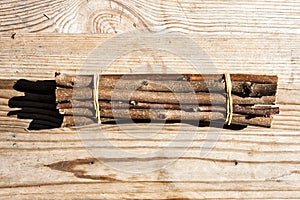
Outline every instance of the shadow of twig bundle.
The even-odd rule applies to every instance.
[[[22,108],[19,110],[11,111],[7,114],[8,116],[15,115],[21,119],[32,119],[32,120],[28,128],[30,130],[35,130],[46,129],[57,128],[61,127],[63,117],[56,108],[56,104],[55,93],[56,85],[55,81],[48,80],[44,81],[37,81],[35,82],[21,79],[16,82],[13,88],[18,91],[22,92],[26,95],[22,96],[12,97],[9,101],[9,108]]]

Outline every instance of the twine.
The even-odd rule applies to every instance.
[[[232,121],[233,115],[233,108],[232,91],[232,84],[230,76],[230,74],[228,73],[223,74],[225,75],[226,92],[227,93],[226,104],[226,117],[225,124],[230,125]]]
[[[98,97],[99,93],[99,74],[95,74],[94,77],[94,101],[95,113],[97,120],[98,124],[101,124],[100,112],[99,99],[99,95]]]

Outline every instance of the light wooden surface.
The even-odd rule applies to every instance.
[[[115,36],[110,33],[120,33],[139,28],[145,28],[153,32],[179,31],[188,34],[208,55],[219,73],[229,72],[234,73],[277,74],[279,79],[278,103],[282,112],[275,117],[272,129],[252,127],[237,131],[221,129],[218,140],[208,155],[204,157],[199,157],[200,148],[207,140],[208,127],[197,127],[198,134],[192,145],[185,154],[174,163],[157,171],[143,174],[130,174],[111,168],[108,162],[121,161],[117,156],[112,160],[98,161],[90,154],[76,131],[69,129],[57,129],[49,131],[26,131],[29,121],[6,116],[9,109],[7,105],[8,99],[21,93],[6,91],[0,91],[0,199],[11,199],[149,199],[249,198],[251,199],[270,198],[300,198],[300,131],[300,100],[298,96],[300,88],[300,28],[299,23],[300,3],[296,1],[273,0],[267,1],[172,1],[146,1],[142,0],[130,1],[14,1],[2,0],[0,6],[0,79],[18,79],[23,78],[35,80],[52,79],[56,71],[71,73],[79,72],[92,50]],[[115,125],[105,125],[103,130],[109,141],[127,151],[154,151],[167,144],[181,125],[184,132],[191,130],[193,126],[185,124],[167,124],[162,132],[154,138],[148,139],[129,138]],[[129,54],[113,63],[106,73],[126,73],[132,71],[133,67],[147,63],[164,64],[166,69],[171,68],[181,73],[194,72],[182,59],[168,59],[163,61],[146,51]],[[183,150],[179,145],[171,150],[177,151]],[[171,158],[161,156],[155,159],[167,160]],[[131,124],[124,124],[125,128],[131,129]],[[100,66],[89,66],[91,71]],[[147,57],[136,59],[137,55]],[[110,34],[90,34],[92,33],[108,33]],[[111,49],[117,48],[112,44]],[[183,44],[182,48],[188,48]]]
[[[138,28],[145,28],[151,31],[179,31],[187,33],[197,32],[221,34],[225,33],[230,35],[235,34],[251,35],[254,34],[295,34],[299,33],[299,4],[297,0],[271,0],[261,1],[255,0],[251,1],[243,0],[238,1],[232,0],[227,1],[221,0],[200,1],[194,0],[154,0],[150,1],[144,0],[69,0],[45,0],[41,2],[36,0],[11,1],[7,0],[1,0],[0,32],[14,32],[18,33],[25,32],[48,32],[71,33],[119,33]]]

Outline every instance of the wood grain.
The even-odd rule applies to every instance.
[[[106,198],[110,199],[129,198],[155,198],[159,199],[174,198],[237,198],[241,197],[256,198],[280,198],[287,197],[296,198],[300,196],[298,183],[299,175],[299,144],[300,140],[298,128],[300,119],[299,89],[299,61],[290,62],[292,51],[299,51],[300,46],[298,40],[294,38],[283,38],[275,37],[269,38],[246,37],[220,38],[215,36],[209,37],[194,36],[195,40],[202,44],[214,62],[220,73],[229,70],[234,73],[243,73],[248,65],[247,72],[257,73],[263,66],[265,74],[279,74],[279,88],[277,101],[281,110],[281,114],[275,117],[272,129],[250,127],[239,131],[220,129],[221,133],[214,147],[206,157],[198,157],[203,145],[214,140],[207,138],[208,127],[198,127],[198,134],[188,151],[169,167],[153,172],[145,174],[128,174],[109,167],[109,160],[96,160],[90,155],[82,142],[95,141],[93,138],[81,140],[74,130],[65,128],[46,131],[30,132],[25,131],[29,121],[12,118],[5,116],[9,110],[7,103],[9,96],[1,94],[0,121],[0,147],[1,172],[0,193],[2,197],[29,198],[33,196],[43,198]],[[111,36],[107,35],[79,35],[25,34],[13,40],[5,36],[1,36],[1,78],[15,77],[37,80],[54,79],[54,72],[59,71],[75,73],[83,63],[89,51]],[[152,152],[160,149],[171,141],[181,124],[167,124],[158,137],[149,139],[128,138],[117,125],[105,125],[103,129],[108,141],[125,151],[134,152],[147,151]],[[109,69],[109,73],[128,72],[126,61],[118,61]],[[165,64],[186,73],[191,72],[190,68],[182,68],[180,63],[170,60]],[[170,149],[180,151],[185,149],[179,143]],[[184,124],[182,129],[187,131],[195,128],[191,125]],[[128,130],[134,129],[130,124],[123,124]],[[161,156],[163,160],[171,159]],[[101,147],[108,150],[111,147]],[[33,54],[32,49],[37,49]],[[76,48],[71,47],[76,44]]]
[[[2,0],[0,9],[1,13],[0,18],[0,32],[15,33],[18,38],[18,33],[39,32],[82,33],[121,33],[132,30],[143,29],[154,32],[161,31],[180,31],[185,33],[200,32],[208,34],[212,33],[217,34],[241,35],[258,34],[294,34],[299,33],[300,25],[298,13],[300,8],[298,1],[294,0],[277,0],[261,1],[255,0],[250,2],[245,0],[236,1],[232,0],[227,1],[213,0],[209,1],[183,0],[155,0],[150,2],[145,0],[103,0],[99,1],[95,0],[68,0],[64,1],[60,0],[46,0],[41,3],[35,0],[14,1]]]
[[[127,152],[154,152],[169,144],[180,129],[184,134],[196,129],[198,134],[188,150],[174,163],[157,171],[143,174],[124,173],[109,166],[115,161],[123,161],[117,156],[110,159],[95,159],[86,148],[85,142],[98,141],[93,138],[81,138],[75,130],[66,128],[43,131],[27,131],[29,120],[6,116],[12,108],[7,107],[10,97],[23,95],[8,89],[0,92],[0,199],[171,199],[195,199],[214,198],[233,199],[237,198],[264,199],[300,198],[300,162],[299,158],[300,142],[300,102],[299,98],[300,82],[300,22],[299,18],[300,4],[297,0],[240,1],[228,0],[195,1],[189,0],[180,1],[174,0],[156,1],[136,0],[88,1],[80,0],[72,1],[50,0],[38,1],[32,0],[16,1],[2,0],[0,6],[0,79],[8,79],[53,80],[56,71],[75,75],[82,67],[93,49],[114,37],[116,33],[122,33],[143,28],[149,32],[175,32],[187,33],[208,55],[218,72],[278,75],[279,79],[277,103],[282,111],[275,118],[271,129],[250,126],[241,130],[216,129],[221,133],[212,149],[207,144],[214,144],[215,139],[206,133],[211,129],[207,127],[197,127],[187,124],[165,124],[163,130],[153,138],[128,137],[117,124],[106,124],[102,130],[109,142]],[[114,62],[104,73],[129,73],[137,66],[145,66],[146,72],[153,72],[151,65],[163,65],[162,70],[173,69],[181,73],[194,73],[193,69],[184,60],[148,51],[130,52]],[[177,151],[185,150],[179,142],[168,150]],[[116,46],[109,45],[108,51],[118,48],[126,43],[126,38]],[[133,131],[133,125],[124,123],[121,127]],[[206,156],[199,156],[201,150],[211,150]],[[164,161],[172,158],[161,155],[156,160]],[[94,71],[100,67],[91,65],[88,70]],[[111,150],[110,146],[102,146],[103,150]],[[92,57],[96,62],[102,58]],[[144,131],[139,136],[148,135]],[[109,33],[99,35],[91,33]]]
[[[91,35],[35,34],[27,34],[13,40],[8,36],[0,35],[1,53],[1,71],[6,72],[1,76],[6,77],[11,77],[41,79],[53,79],[54,74],[57,70],[65,73],[74,74],[84,65],[91,51],[105,41],[112,38],[112,35]],[[264,69],[261,74],[279,75],[279,82],[284,84],[295,83],[299,84],[299,69],[297,66],[300,60],[298,55],[300,42],[297,37],[281,37],[277,36],[267,37],[227,36],[221,37],[217,36],[191,35],[191,37],[208,55],[219,73],[230,71],[230,73],[243,73],[246,67],[247,73],[257,73],[259,69]],[[147,51],[128,54],[115,62],[104,72],[108,74],[115,73],[130,73],[134,68],[147,62],[161,62],[158,58],[153,55],[139,60],[133,58],[138,55],[149,55]],[[186,61],[172,58],[164,60],[164,68],[174,69],[186,73],[192,73],[196,71],[192,67],[187,65]],[[87,71],[94,72],[100,68],[96,63],[102,59],[94,57],[96,64],[90,65]],[[145,68],[147,73],[151,73],[152,68]],[[37,68],[46,69],[42,72],[33,69]],[[203,66],[202,70],[210,70]],[[116,49],[116,46],[111,46],[112,49]],[[123,40],[127,41],[125,35]],[[118,40],[122,40],[121,36]],[[139,46],[143,46],[142,42]],[[298,88],[298,85],[293,86]]]

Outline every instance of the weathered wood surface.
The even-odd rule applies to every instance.
[[[264,33],[281,34],[294,34],[299,32],[300,23],[298,14],[300,8],[297,0],[275,0],[263,1],[255,0],[251,1],[243,0],[238,1],[231,0],[227,1],[215,0],[206,1],[188,0],[169,0],[165,1],[161,0],[154,0],[150,2],[146,0],[100,0],[68,0],[64,1],[58,0],[46,0],[41,2],[34,0],[13,1],[7,0],[1,0],[0,32],[7,32],[16,33],[17,38],[18,33],[31,32],[48,32],[71,33],[120,33],[139,28],[147,29],[150,31],[179,31],[187,33],[196,32],[223,34],[260,34]]]
[[[282,112],[275,117],[272,129],[252,127],[237,131],[222,129],[217,143],[206,157],[199,158],[200,148],[206,140],[207,127],[199,127],[197,137],[187,152],[172,165],[155,172],[143,174],[130,174],[115,170],[92,157],[85,147],[76,131],[67,128],[44,131],[26,131],[29,121],[6,116],[9,109],[7,105],[9,98],[23,94],[18,92],[0,91],[0,199],[31,199],[35,198],[48,199],[115,199],[126,198],[159,199],[240,198],[289,198],[300,199],[300,130],[300,100],[298,96],[300,88],[300,34],[299,18],[300,4],[297,0],[243,1],[143,1],[81,1],[12,1],[4,0],[0,6],[0,79],[17,79],[24,78],[33,80],[54,79],[53,74],[57,71],[73,74],[82,66],[91,50],[114,35],[94,35],[89,33],[119,33],[147,26],[150,31],[179,31],[187,33],[200,33],[191,36],[207,53],[220,73],[227,72],[233,73],[278,74],[279,80],[278,103]],[[152,151],[168,143],[182,124],[167,124],[162,132],[154,138],[148,139],[129,138],[115,124],[107,124],[103,129],[109,141],[128,151]],[[126,73],[131,71],[128,60],[132,66],[144,64],[145,61],[137,59],[133,53],[115,63],[106,73]],[[183,73],[193,73],[192,69],[183,67],[181,60],[167,60],[164,64]],[[82,35],[69,35],[45,32],[73,33],[88,33]],[[194,127],[184,124],[183,129],[187,131]],[[30,32],[43,32],[43,34],[26,34]],[[131,124],[123,124],[130,130]],[[149,63],[156,62],[154,57]],[[174,150],[180,150],[180,145]],[[169,159],[161,156],[162,160]]]
[[[254,198],[263,197],[267,198],[276,197],[299,197],[299,148],[300,137],[298,128],[300,119],[299,92],[299,60],[290,56],[292,51],[299,51],[300,41],[294,38],[279,38],[235,37],[231,38],[207,37],[200,36],[194,36],[197,41],[204,44],[204,48],[215,62],[220,73],[229,70],[234,73],[242,73],[247,65],[250,72],[257,73],[263,68],[265,74],[279,74],[278,104],[281,110],[280,115],[275,117],[272,129],[265,129],[250,127],[240,131],[221,130],[221,135],[215,147],[207,157],[201,159],[196,156],[204,142],[207,128],[199,126],[199,137],[187,153],[171,166],[156,172],[143,175],[126,174],[110,168],[93,159],[81,142],[80,138],[74,130],[66,129],[34,132],[27,132],[23,129],[28,126],[28,120],[23,120],[6,117],[8,111],[7,102],[10,97],[7,92],[1,93],[1,150],[1,195],[13,197],[28,198],[32,195],[43,198],[74,198],[88,197],[111,198],[178,198],[183,197],[187,198],[216,197],[224,198],[245,197]],[[101,35],[53,35],[23,35],[13,40],[9,37],[1,36],[1,78],[16,78],[53,79],[54,71],[62,71],[75,72],[80,66],[90,50],[102,41],[111,36]],[[165,143],[170,141],[164,137],[147,140],[129,139],[125,137],[116,125],[105,125],[105,131],[109,136],[110,140],[129,150],[146,150],[159,148],[158,142]],[[162,135],[172,135],[180,124],[168,124]],[[123,63],[124,68],[114,68],[121,72],[127,72],[127,66]],[[169,61],[168,65],[180,68],[176,62]],[[190,125],[184,125],[185,129],[189,131]],[[32,54],[31,49],[40,48]],[[82,48],[72,48],[72,45],[80,46]],[[67,43],[69,51],[64,51]],[[11,96],[21,95],[17,92]]]

